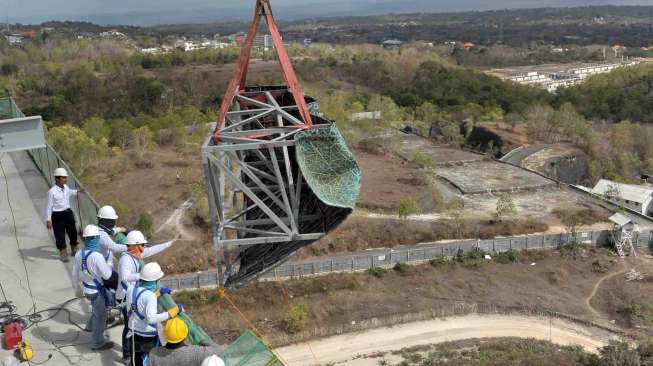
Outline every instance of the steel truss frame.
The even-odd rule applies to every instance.
[[[225,265],[228,274],[233,272],[230,254],[235,247],[284,242],[317,240],[326,234],[323,230],[306,233],[300,233],[300,222],[319,220],[319,215],[301,215],[302,191],[305,184],[303,177],[294,160],[295,135],[303,129],[303,124],[297,116],[297,105],[280,105],[279,101],[290,94],[286,88],[242,93],[235,96],[232,110],[226,114],[225,122],[219,131],[220,141],[216,144],[212,136],[207,139],[203,147],[203,162],[209,196],[209,206],[212,219],[214,244],[218,256],[219,280],[225,280],[221,264]],[[317,129],[329,127],[329,122],[312,126]],[[309,98],[308,103],[309,109],[317,107]],[[254,212],[260,213],[255,219],[248,216]],[[315,117],[316,121],[323,122],[319,117]]]

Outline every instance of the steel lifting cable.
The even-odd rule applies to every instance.
[[[220,288],[218,291],[218,295],[222,298],[226,299],[233,309],[238,313],[241,318],[247,325],[264,344],[268,347],[275,357],[279,360],[285,365],[289,365],[273,348],[272,346],[264,336],[262,332],[257,328],[239,308],[231,298],[227,294],[225,288]]]

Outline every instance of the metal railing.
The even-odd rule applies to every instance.
[[[514,250],[518,251],[527,250],[551,250],[570,243],[580,243],[592,246],[607,245],[610,241],[610,231],[604,231],[579,232],[575,235],[569,234],[557,234],[535,235],[499,238],[484,240],[463,240],[434,243],[427,243],[390,249],[391,248],[347,255],[341,255],[304,261],[287,262],[262,275],[259,280],[280,280],[310,277],[334,273],[359,272],[378,267],[383,268],[390,268],[399,263],[417,264],[424,263],[436,258],[456,256],[459,251],[468,252],[472,250],[480,249],[490,253],[499,253]],[[177,290],[181,290],[216,287],[217,279],[216,270],[165,277],[162,281],[165,286]],[[649,249],[650,244],[653,240],[653,233],[641,233],[633,243],[636,250]]]
[[[53,173],[55,169],[60,167],[65,169],[69,173],[67,184],[71,189],[79,189],[84,187],[66,163],[50,145],[46,145],[46,147],[37,149],[28,150],[28,154],[32,159],[49,186],[53,186],[55,183]],[[87,224],[97,224],[97,214],[99,206],[88,192],[74,196],[71,200],[71,208],[75,215],[77,224],[80,232]]]
[[[56,168],[65,168],[69,175],[67,185],[72,189],[78,189],[83,187],[78,179],[67,164],[51,146],[46,144],[46,147],[42,148],[28,150],[27,152],[50,187],[55,184],[53,173]],[[88,224],[95,224],[97,221],[96,217],[99,206],[88,192],[87,193],[76,195],[71,202],[71,208],[75,215],[79,232]],[[13,98],[0,98],[0,119],[24,118],[25,116],[15,103]]]

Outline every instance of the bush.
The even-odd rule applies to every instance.
[[[290,333],[297,333],[303,330],[305,326],[307,316],[307,312],[306,307],[303,303],[296,303],[291,306],[287,314],[287,320],[286,318],[287,326],[287,331]]]
[[[600,360],[597,366],[641,366],[640,356],[636,350],[630,348],[629,344],[627,342],[617,341],[611,341],[608,345],[603,347],[599,350]]]
[[[139,230],[147,237],[151,236],[153,232],[153,220],[150,214],[146,213],[142,213],[139,217],[136,227]]]
[[[9,63],[4,63],[0,68],[0,72],[3,76],[7,76],[15,74],[19,71],[19,67],[15,64]]]
[[[411,268],[411,266],[407,264],[402,262],[397,262],[393,268],[394,271],[401,274],[406,274],[410,272]]]
[[[567,244],[562,245],[559,249],[562,257],[569,257],[573,259],[577,259],[585,248],[587,248],[585,246],[579,243],[576,242],[572,242]]]
[[[443,257],[438,257],[433,259],[429,261],[429,264],[434,267],[437,267],[449,265],[453,263],[453,262],[450,258],[442,256]]]
[[[376,267],[368,269],[367,273],[372,276],[374,277],[381,278],[387,273],[387,270],[383,268],[379,267]]]
[[[117,211],[118,216],[126,217],[130,214],[130,209],[128,205],[118,200],[115,200],[108,203]]]
[[[497,253],[494,254],[494,259],[497,263],[504,264],[512,263],[517,261],[520,255],[518,251],[514,250],[509,250],[509,251]]]
[[[411,215],[419,214],[419,208],[417,202],[412,198],[406,198],[401,200],[399,205],[398,214],[399,218],[404,219]]]

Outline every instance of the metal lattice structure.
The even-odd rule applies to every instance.
[[[225,95],[215,130],[203,145],[203,157],[218,263],[219,284],[232,287],[242,285],[280,264],[302,247],[312,243],[340,224],[353,210],[360,186],[360,170],[334,123],[319,116],[317,101],[303,95],[273,19],[268,0],[257,0],[255,16],[233,77]],[[278,55],[286,86],[245,87],[247,70],[253,43],[260,20],[266,18]]]

